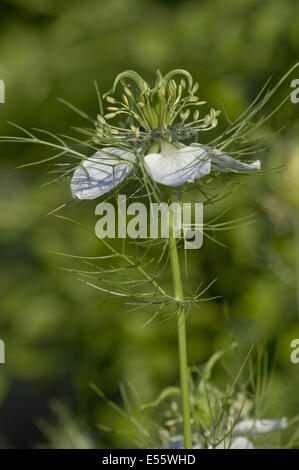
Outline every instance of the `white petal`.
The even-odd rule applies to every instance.
[[[212,156],[212,166],[213,168],[223,172],[228,172],[232,170],[238,171],[259,170],[261,169],[261,164],[260,159],[248,164],[235,159],[229,156],[224,154],[220,150],[215,149],[210,151],[210,155]]]
[[[184,441],[181,439],[174,441],[166,445],[164,448],[169,449],[183,449],[184,447]],[[202,446],[198,442],[196,443],[192,443],[192,449],[202,449]]]
[[[202,449],[202,447],[200,443],[195,443],[197,444],[192,445],[192,449]]]
[[[251,434],[252,435],[265,434],[276,430],[283,429],[287,427],[287,418],[283,417],[282,419],[278,420],[272,420],[268,419],[262,420],[253,420],[251,419],[242,421],[237,424],[236,425],[233,430],[233,433],[239,435]]]
[[[254,449],[254,447],[250,440],[244,437],[237,437],[231,440],[228,438],[224,439],[221,443],[217,445],[216,449]]]
[[[73,196],[79,199],[93,199],[98,197],[109,191],[123,180],[131,171],[132,166],[124,160],[135,161],[135,158],[134,154],[125,150],[113,147],[108,147],[100,151],[97,152],[88,159],[79,167],[74,172],[71,182],[71,189]]]
[[[190,144],[195,148],[204,148],[207,152],[207,156],[212,158],[212,168],[222,172],[230,172],[231,170],[236,171],[240,171],[261,170],[261,164],[260,159],[248,164],[233,158],[216,149],[212,149],[207,146],[203,146],[197,143]]]
[[[195,179],[200,178],[210,173],[211,167],[210,159],[206,159],[207,151],[202,147],[198,148],[189,146],[182,148],[159,153],[152,153],[147,155],[144,160],[148,170],[154,180],[166,186],[180,186],[186,182],[193,182]]]
[[[229,448],[232,449],[254,449],[254,447],[251,441],[244,437],[238,437],[234,439],[233,439]]]

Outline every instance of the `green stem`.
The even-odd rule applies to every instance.
[[[179,361],[181,388],[182,411],[183,415],[184,437],[185,449],[191,449],[192,447],[190,416],[189,394],[188,377],[187,353],[186,336],[186,328],[185,324],[186,316],[184,306],[180,306],[177,313],[178,329],[178,339]],[[179,301],[183,301],[184,299],[178,254],[177,243],[173,231],[173,215],[170,210],[169,217],[169,250],[171,265],[175,298]]]

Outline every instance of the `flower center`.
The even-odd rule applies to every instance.
[[[141,144],[145,143],[149,145],[156,141],[166,140],[170,142],[174,141],[187,140],[200,131],[212,129],[217,125],[217,116],[219,112],[211,109],[209,114],[200,119],[199,107],[207,102],[201,101],[196,94],[199,88],[199,84],[194,82],[189,72],[181,69],[176,69],[163,76],[158,69],[152,88],[139,74],[133,71],[125,71],[117,76],[111,90],[102,97],[108,102],[107,113],[97,116],[96,137],[97,142],[111,144],[121,140]],[[122,88],[121,98],[117,99],[113,96],[119,84]],[[110,121],[117,117],[123,120],[117,125],[111,124]]]

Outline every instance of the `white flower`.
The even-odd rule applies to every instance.
[[[265,434],[278,429],[283,429],[287,427],[287,418],[283,417],[282,419],[278,420],[272,420],[268,419],[260,420],[254,420],[250,419],[239,422],[234,428],[234,433],[240,436],[249,434],[254,435]]]
[[[288,425],[287,418],[285,417],[279,420],[263,419],[265,420],[257,420],[249,419],[241,421],[235,425],[231,432],[231,436],[225,437],[216,447],[216,449],[254,449],[254,446],[248,437],[253,436],[266,434],[276,430],[285,429]],[[168,448],[183,448],[183,440],[175,440]],[[194,443],[192,447],[194,449],[203,449],[199,442]],[[208,449],[214,449],[213,445],[209,445]]]
[[[223,440],[217,447],[217,449],[255,449],[252,443],[246,436],[253,436],[266,434],[276,430],[285,429],[288,425],[286,416],[279,420],[263,419],[265,420],[257,420],[249,419],[241,421],[235,425],[232,431],[233,439],[227,438]]]
[[[250,440],[244,437],[236,437],[230,442],[223,441],[215,448],[217,449],[254,449],[254,447]]]
[[[208,175],[212,169],[223,172],[232,171],[244,171],[260,169],[260,160],[249,164],[236,160],[216,149],[194,143],[188,146],[178,143],[169,143],[162,140],[159,148],[157,144],[157,152],[150,151],[144,158],[145,167],[152,179],[161,184],[168,186],[177,187]],[[124,178],[130,174],[136,159],[133,153],[116,147],[108,147],[98,152],[91,157],[85,160],[82,165],[75,170],[71,183],[71,188],[73,196],[79,199],[94,199],[106,193],[119,184]]]

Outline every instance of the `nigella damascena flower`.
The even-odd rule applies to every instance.
[[[210,147],[199,143],[183,144],[185,140],[192,140],[198,133],[216,128],[219,112],[211,109],[208,115],[201,118],[198,108],[190,119],[192,107],[198,107],[204,104],[195,94],[199,86],[185,70],[175,70],[163,76],[158,70],[155,83],[152,89],[136,72],[130,71],[124,72],[117,77],[109,94],[114,93],[117,85],[127,79],[132,79],[138,91],[132,91],[128,85],[123,85],[124,92],[120,101],[106,94],[105,99],[114,106],[108,106],[106,116],[98,116],[96,134],[94,139],[103,148],[84,161],[75,171],[71,183],[71,189],[74,196],[80,199],[94,199],[106,193],[116,186],[135,170],[139,165],[143,165],[146,172],[154,181],[165,186],[178,187],[186,183],[191,183],[215,171],[222,172],[236,172],[260,169],[260,160],[246,163],[233,158],[221,150],[221,145]],[[128,126],[117,126],[109,124],[109,120],[122,115],[128,117]],[[179,84],[172,78],[178,75],[183,76]]]
[[[225,437],[216,447],[210,445],[209,449],[215,448],[218,449],[254,449],[255,447],[249,438],[271,433],[272,432],[286,429],[288,425],[287,417],[276,420],[268,419],[248,419],[241,421],[234,426],[229,436]],[[179,440],[172,443],[169,447],[172,448],[183,448],[183,440]],[[202,448],[198,442],[194,442],[193,449],[198,449]]]
[[[276,431],[281,430],[286,428],[288,424],[286,416],[278,420],[266,419],[258,420],[260,419],[252,420],[254,419],[249,419],[241,421],[235,425],[232,431],[233,439],[226,438],[222,443],[217,446],[218,449],[223,449],[227,448],[232,449],[255,449],[252,443],[248,437],[253,436],[264,435]]]

